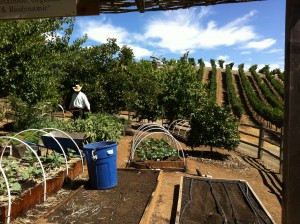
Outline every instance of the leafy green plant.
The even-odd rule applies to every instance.
[[[51,169],[62,166],[60,165],[64,163],[65,163],[65,159],[63,155],[63,154],[53,152],[53,153],[50,154],[45,156],[42,156],[41,159],[42,162],[44,167],[47,169]]]
[[[55,119],[45,117],[36,121],[30,125],[30,128],[34,128],[38,129],[45,128],[56,128],[68,132],[85,132],[89,138],[89,140],[93,142],[96,141],[118,141],[124,132],[124,126],[122,121],[118,118],[111,115],[105,114],[98,114],[86,113],[86,119],[78,119],[75,121],[71,120],[67,120]]]
[[[238,130],[238,122],[235,120],[230,112],[230,109],[225,107],[220,107],[215,104],[211,102],[206,102],[208,103],[204,104],[196,110],[194,112],[191,116],[190,125],[191,129],[188,133],[188,145],[194,147],[202,145],[211,147],[211,151],[213,147],[225,148],[229,150],[233,150],[238,147],[240,138]]]
[[[151,138],[145,140],[140,143],[136,150],[136,154],[142,161],[149,160],[160,161],[168,159],[171,160],[176,160],[179,158],[177,150],[169,145],[167,141],[163,139]]]
[[[31,151],[27,151],[21,159],[17,159],[11,156],[6,157],[2,161],[2,165],[4,169],[5,174],[8,179],[9,183],[12,193],[19,193],[22,189],[21,182],[31,181],[35,182],[37,178],[41,177],[42,172],[42,168],[41,168],[37,158]],[[65,159],[63,155],[58,153],[50,153],[52,154],[41,156],[40,159],[45,169],[51,170],[60,166],[65,163]],[[0,178],[0,195],[6,194],[6,189],[5,182],[4,178]],[[70,157],[74,154],[70,149]]]
[[[226,77],[228,96],[230,105],[234,114],[240,119],[243,113],[243,105],[240,99],[240,98],[237,97],[237,94],[234,87],[232,77],[231,71],[229,66],[227,64],[226,67]]]
[[[195,67],[187,62],[187,55],[185,55],[178,61],[171,60],[165,62],[164,66],[160,69],[161,83],[163,92],[160,97],[160,104],[163,111],[164,117],[170,121],[170,122],[178,118],[182,118],[189,117],[191,112],[200,104],[203,99],[204,93],[201,83],[199,81],[199,75],[196,74]]]

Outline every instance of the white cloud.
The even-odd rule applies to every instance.
[[[210,61],[204,61],[205,67],[211,67],[211,65]]]
[[[137,58],[137,59],[145,57],[150,56],[154,53],[152,52],[147,49],[137,46],[130,45],[127,47],[129,47],[133,50],[135,58]]]
[[[269,67],[270,65],[270,70],[274,70],[275,69],[280,68],[282,67],[278,64],[270,64]]]
[[[80,23],[81,30],[82,34],[87,34],[89,39],[101,43],[106,43],[108,38],[116,38],[117,40],[118,45],[126,45],[132,49],[134,54],[136,58],[139,58],[149,56],[153,53],[147,49],[137,45],[131,40],[136,40],[137,42],[143,39],[141,35],[139,34],[133,34],[128,32],[125,28],[117,26],[112,25],[111,23],[104,18],[104,19],[98,21],[91,20]]]
[[[81,31],[83,34],[87,34],[89,39],[96,41],[100,43],[106,43],[108,38],[116,38],[118,43],[123,44],[129,43],[128,42],[129,33],[124,28],[116,26],[111,25],[113,24],[108,23],[104,20],[98,21],[93,21],[91,20],[81,25]]]
[[[271,38],[269,38],[259,41],[252,41],[243,46],[242,48],[251,49],[259,50],[263,50],[270,47],[276,43],[276,40]]]
[[[270,50],[263,53],[270,53],[272,54],[273,53],[282,53],[283,51],[283,49],[270,49]]]
[[[104,16],[97,20],[85,19],[80,24],[81,35],[87,34],[89,39],[99,43],[106,43],[108,38],[116,38],[118,45],[127,45],[132,49],[136,58],[141,58],[151,56],[153,52],[163,52],[162,57],[169,53],[178,54],[182,54],[188,51],[191,53],[201,50],[207,50],[220,48],[218,59],[229,60],[229,54],[224,49],[227,47],[239,49],[241,56],[254,53],[258,51],[265,53],[280,53],[281,49],[270,49],[276,44],[276,40],[272,38],[267,38],[263,39],[259,34],[255,32],[255,26],[250,23],[253,17],[257,15],[257,11],[251,11],[232,20],[226,23],[222,21],[219,23],[210,16],[214,13],[213,8],[209,7],[203,7],[199,8],[192,8],[181,10],[168,11],[145,18],[143,31],[130,32],[125,26],[121,27],[114,24]],[[210,62],[206,62],[207,66],[210,66]]]
[[[223,46],[231,46],[235,44],[244,43],[257,37],[252,26],[243,25],[257,12],[251,11],[247,14],[222,26],[218,26],[215,21],[210,21],[206,24],[203,24],[202,17],[208,14],[201,11],[199,14],[196,9],[191,9],[171,11],[163,14],[163,17],[159,18],[156,17],[151,19],[146,25],[146,31],[144,37],[152,47],[165,48],[174,53],[182,53],[187,50],[208,49]]]
[[[257,71],[264,67],[265,65],[269,65],[270,69],[270,71],[275,69],[280,68],[282,70],[283,70],[282,65],[281,66],[279,62],[278,64],[272,63],[274,64],[259,64],[257,70]]]
[[[245,72],[249,70],[249,68],[253,65],[251,65],[247,63],[245,63],[244,66],[244,70]]]
[[[240,53],[243,55],[247,54],[251,54],[251,52],[249,51],[244,51]]]
[[[229,56],[227,55],[221,55],[217,57],[217,60],[224,60],[225,61],[229,59]]]

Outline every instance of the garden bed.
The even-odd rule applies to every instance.
[[[73,194],[71,198],[53,209],[42,219],[38,220],[38,223],[101,223],[109,223],[120,224],[126,223],[139,224],[145,215],[147,208],[151,201],[153,193],[158,183],[159,171],[149,170],[123,169],[118,169],[118,185],[107,190],[91,190],[86,182],[85,186],[78,190],[76,194]]]
[[[33,187],[26,189],[22,194],[17,196],[15,200],[12,201],[10,219],[12,220],[36,205],[44,202],[44,186],[43,182],[37,184]],[[65,182],[71,180],[75,179],[82,171],[82,163],[80,159],[75,159],[77,160],[71,163],[70,164],[67,177],[66,170],[62,170],[57,173],[54,177],[46,180],[46,195],[49,196],[55,193],[60,189],[61,189]],[[0,206],[0,223],[6,223],[8,215],[8,204],[4,204]]]
[[[182,160],[172,161],[158,161],[148,160],[146,161],[132,160],[130,164],[130,166],[135,168],[138,169],[159,169],[173,171],[179,171],[184,172],[186,169],[186,167],[183,161]]]
[[[216,179],[193,177],[183,177],[182,180],[176,219],[177,223],[208,223],[212,224],[225,223],[260,223],[271,224],[275,222],[260,202],[246,181]]]

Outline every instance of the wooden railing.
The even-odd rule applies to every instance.
[[[283,171],[282,170],[283,152],[283,138],[282,129],[281,132],[275,131],[271,129],[267,128],[263,126],[258,126],[246,124],[240,124],[240,126],[244,126],[249,127],[254,129],[258,129],[258,135],[253,134],[245,131],[239,130],[240,134],[243,134],[249,136],[254,137],[258,139],[258,144],[243,140],[239,141],[243,143],[249,145],[258,149],[257,153],[257,157],[258,159],[262,159],[263,155],[263,153],[266,153],[272,157],[278,160],[279,160],[279,172]],[[264,146],[264,142],[268,142],[268,143],[277,147],[278,147],[279,152],[279,156],[273,153],[265,147]],[[279,141],[272,141],[269,136],[274,136],[279,139],[277,140]]]
[[[253,129],[257,129],[259,131],[254,131],[259,134],[254,134],[249,131],[244,131],[239,129],[239,133],[245,135],[253,137],[257,139],[257,143],[254,142],[256,141],[245,140],[241,139],[240,142],[251,146],[255,148],[257,148],[257,158],[259,159],[263,159],[263,157],[264,153],[278,160],[279,162],[279,172],[281,173],[282,169],[283,153],[283,149],[282,151],[283,146],[282,142],[283,138],[282,131],[281,132],[273,130],[263,126],[258,126],[246,124],[241,123],[239,127],[249,127]],[[186,132],[179,129],[177,129],[171,128],[170,132],[177,138],[181,141],[186,142]],[[278,150],[279,152],[280,153],[274,154],[271,149],[268,149],[265,145],[266,142],[271,145],[273,149],[275,145],[275,150]],[[185,123],[185,128],[187,128]],[[274,139],[275,137],[275,140],[271,140]]]

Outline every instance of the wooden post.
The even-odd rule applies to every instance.
[[[99,15],[100,11],[99,6],[99,0],[77,0],[77,15],[80,16],[95,15]]]
[[[285,89],[284,110],[285,108],[284,126],[283,159],[284,157],[283,166],[283,203],[282,224],[289,224],[300,223],[300,214],[299,210],[300,206],[300,196],[299,192],[300,186],[300,102],[299,104],[300,96],[300,0],[286,0],[286,16],[285,45],[285,79],[284,83]]]
[[[279,169],[279,174],[282,174],[283,170],[283,143],[284,133],[283,135],[284,128],[281,128],[280,144],[280,154]]]
[[[264,135],[265,131],[262,123],[260,126],[259,132],[259,136],[258,149],[258,159],[262,159],[263,151],[262,149],[264,141]]]

